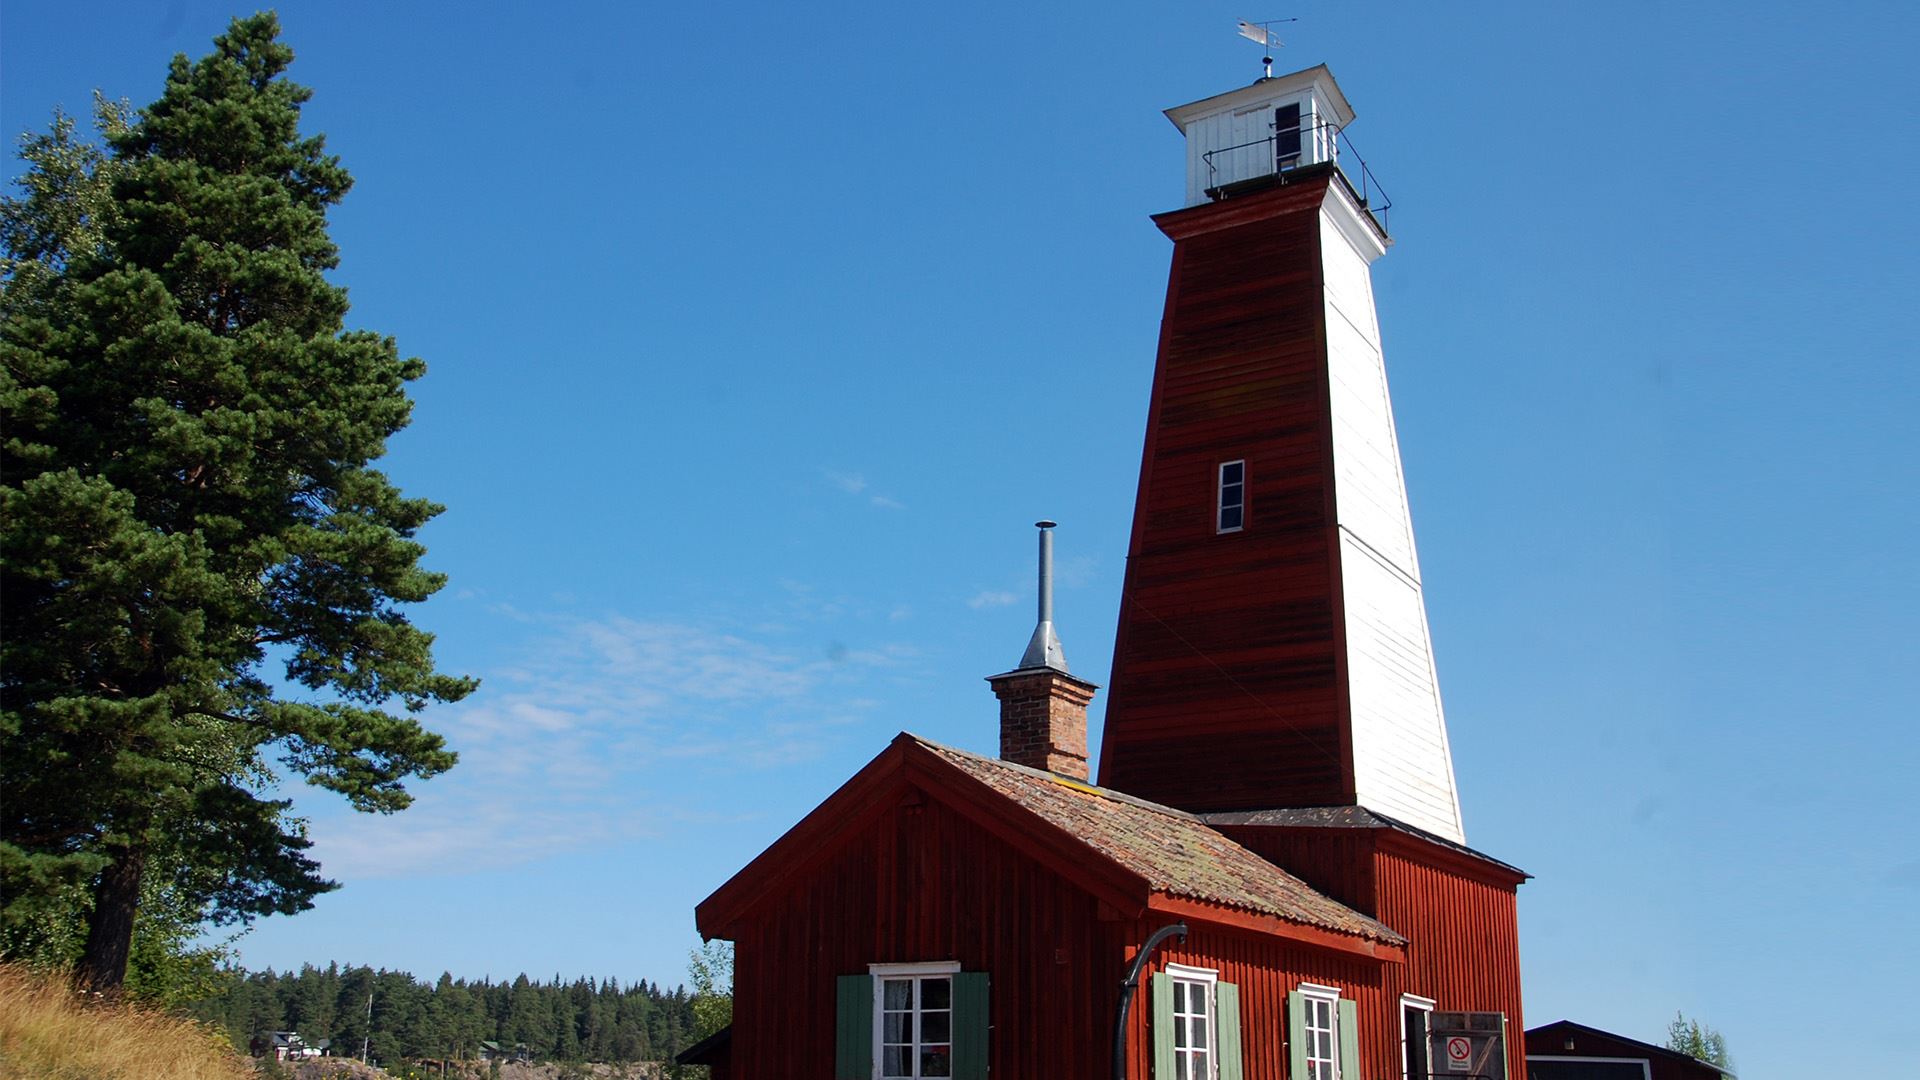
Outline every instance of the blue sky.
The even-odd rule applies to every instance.
[[[298,793],[329,872],[347,884],[300,917],[266,920],[237,944],[249,967],[344,960],[437,973],[683,979],[695,904],[902,730],[991,753],[996,710],[981,677],[1012,665],[1031,631],[1032,520],[1059,519],[1059,625],[1077,674],[1105,683],[1169,247],[1147,218],[1182,201],[1182,144],[1159,110],[1246,83],[1260,56],[1232,22],[1275,13],[1205,2],[1174,5],[543,5],[517,13],[438,3],[282,5],[297,78],[317,91],[306,115],[358,180],[333,220],[356,325],[390,334],[431,367],[387,465],[407,490],[449,505],[425,538],[450,587],[421,611],[447,666],[485,679],[470,701],[430,714],[464,759],[397,818],[360,818],[318,790]],[[1920,888],[1915,412],[1920,403],[1914,63],[1920,20],[1907,5],[1337,5],[1297,5],[1281,68],[1330,63],[1361,116],[1350,133],[1392,196],[1396,247],[1375,267],[1376,288],[1470,843],[1537,875],[1520,894],[1528,1022],[1568,1018],[1656,1041],[1677,1008],[1726,1032],[1744,1077],[1903,1073],[1920,1028],[1907,1001]],[[202,2],[116,6],[10,0],[0,12],[0,129],[42,129],[54,104],[84,113],[92,88],[149,102],[173,52],[199,55],[235,10]]]

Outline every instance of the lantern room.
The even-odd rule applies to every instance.
[[[1187,176],[1186,207],[1233,195],[1239,185],[1252,186],[1300,167],[1338,161],[1340,132],[1355,116],[1327,66],[1321,65],[1282,76],[1263,78],[1246,87],[1167,110],[1166,114],[1187,138]]]

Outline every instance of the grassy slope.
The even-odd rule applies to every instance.
[[[198,1024],[165,1013],[124,1005],[89,1005],[76,998],[61,981],[37,976],[0,964],[0,1080],[254,1080],[255,1072],[218,1037]]]

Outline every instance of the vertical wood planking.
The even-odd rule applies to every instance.
[[[836,980],[841,975],[864,974],[871,963],[958,960],[963,970],[987,974],[986,1007],[991,1026],[986,1048],[990,1076],[1103,1075],[1107,1066],[1105,1032],[1120,974],[1090,896],[935,801],[896,807],[878,818],[743,926],[736,947],[736,1000],[733,1068],[736,1075],[817,1079],[834,1071]]]

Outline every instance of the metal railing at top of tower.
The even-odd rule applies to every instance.
[[[1208,170],[1207,193],[1216,197],[1221,188],[1240,182],[1285,174],[1307,166],[1332,163],[1361,207],[1374,217],[1382,232],[1386,232],[1392,201],[1342,128],[1322,120],[1237,145],[1209,150],[1201,155]],[[1243,155],[1225,167],[1229,175],[1222,177],[1223,165],[1214,159],[1233,154]],[[1257,147],[1271,148],[1263,156],[1242,153]]]

